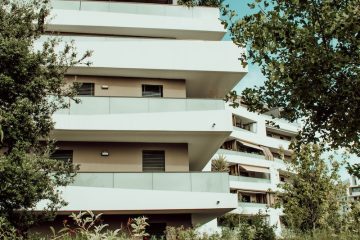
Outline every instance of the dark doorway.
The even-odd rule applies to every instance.
[[[167,227],[166,223],[151,223],[150,221],[148,228],[147,226],[146,232],[150,235],[149,238],[149,239],[154,236],[154,237],[159,238],[160,238],[165,235],[166,225]]]

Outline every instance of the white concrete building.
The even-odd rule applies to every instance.
[[[281,209],[272,208],[275,201],[273,193],[278,190],[278,184],[285,182],[288,176],[287,167],[281,159],[290,157],[292,153],[288,149],[291,139],[296,136],[300,126],[296,123],[290,123],[282,119],[273,119],[270,113],[260,115],[256,113],[250,113],[245,106],[240,103],[240,107],[235,109],[227,105],[227,109],[232,112],[233,120],[233,130],[231,134],[214,156],[213,160],[221,156],[225,157],[229,165],[230,183],[231,192],[238,194],[238,208],[230,213],[243,215],[250,218],[261,211],[267,218],[270,224],[276,226],[276,233],[280,235],[281,229],[281,224],[280,217],[282,213]],[[207,169],[211,167],[209,162]]]
[[[130,217],[145,215],[149,218],[150,227],[147,231],[153,235],[162,234],[166,226],[193,226],[206,223],[236,208],[238,203],[236,194],[230,194],[229,175],[225,173],[201,172],[207,163],[233,131],[231,111],[227,110],[222,99],[242,78],[247,73],[238,60],[241,50],[231,42],[220,41],[225,33],[219,19],[219,12],[217,8],[201,7],[189,8],[177,5],[168,0],[144,1],[99,1],[52,1],[52,17],[47,26],[47,35],[58,34],[65,40],[74,40],[79,53],[93,49],[92,66],[79,65],[69,69],[66,81],[83,83],[79,92],[80,104],[70,102],[70,108],[58,112],[54,115],[55,129],[52,134],[57,141],[58,150],[53,154],[53,158],[80,164],[80,170],[72,186],[62,189],[64,198],[69,204],[60,210],[56,221],[60,223],[71,212],[90,210],[103,213],[104,222],[118,227]],[[43,35],[42,41],[49,36]]]
[[[79,164],[80,170],[73,185],[62,189],[64,198],[69,204],[61,209],[56,220],[59,224],[69,213],[86,210],[103,213],[105,223],[118,227],[130,217],[145,215],[149,218],[150,227],[146,230],[153,235],[161,235],[166,226],[194,226],[200,224],[203,231],[217,230],[217,218],[229,212],[250,216],[274,203],[272,193],[280,182],[286,180],[286,168],[279,157],[278,149],[284,148],[285,157],[290,154],[287,150],[289,141],[296,133],[298,126],[281,120],[272,120],[270,116],[250,113],[242,106],[236,109],[228,107],[222,99],[240,81],[247,71],[241,65],[238,59],[242,50],[230,42],[222,41],[225,31],[219,20],[218,8],[200,7],[190,8],[179,6],[171,0],[130,1],[102,1],[52,0],[52,17],[47,26],[47,35],[58,34],[66,41],[74,40],[79,54],[92,49],[91,66],[78,65],[69,70],[66,79],[69,83],[76,82],[83,83],[79,93],[80,104],[70,103],[70,108],[58,112],[54,115],[55,129],[52,133],[60,149],[53,154],[54,158]],[[230,164],[230,174],[211,172],[209,160],[223,154]],[[267,213],[271,224],[279,224],[280,211],[270,207]],[[267,119],[274,121],[280,128],[272,127],[266,124]],[[43,35],[42,41],[49,36]]]
[[[357,177],[353,176],[351,176],[349,180],[349,181],[348,196],[349,200],[354,201],[360,201],[360,181]]]

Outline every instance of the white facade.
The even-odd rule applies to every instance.
[[[205,7],[188,8],[174,4],[155,4],[66,0],[51,1],[54,8],[51,19],[47,24],[48,35],[44,35],[38,45],[54,32],[59,32],[65,41],[74,40],[79,54],[92,49],[91,66],[78,65],[69,69],[68,75],[76,80],[96,84],[91,96],[80,96],[81,104],[70,103],[70,108],[59,111],[54,115],[55,129],[52,134],[65,150],[73,149],[73,160],[80,162],[80,171],[73,185],[62,190],[64,198],[69,204],[58,213],[65,215],[73,211],[90,210],[114,216],[150,215],[150,226],[152,216],[189,216],[190,225],[204,224],[200,230],[209,232],[217,230],[216,218],[228,212],[251,216],[260,210],[265,211],[270,203],[254,203],[251,196],[248,202],[239,201],[237,192],[260,194],[261,201],[272,201],[270,196],[280,182],[280,173],[286,173],[286,165],[278,158],[268,160],[262,155],[224,149],[218,149],[226,142],[233,141],[260,149],[269,154],[282,148],[286,156],[290,138],[297,132],[299,126],[280,120],[273,120],[270,116],[251,113],[242,106],[236,109],[226,106],[222,99],[229,90],[233,89],[248,70],[242,67],[238,59],[242,50],[230,42],[220,41],[226,32],[220,23],[218,9]],[[175,153],[173,158],[168,164],[166,152],[164,172],[143,172],[139,156],[130,152],[123,156],[121,152],[132,148],[145,149],[152,148],[158,150],[170,144],[185,151],[185,157],[178,156],[181,151]],[[210,173],[210,160],[224,154],[229,163],[243,169],[263,171],[267,178],[262,178],[222,173]],[[141,87],[149,82],[159,84],[163,87],[160,97],[154,98],[141,95]],[[267,212],[271,224],[278,226],[279,232],[281,210],[270,208]],[[91,154],[96,147],[108,154],[103,159]],[[246,126],[234,127],[234,116],[238,117]],[[280,128],[266,127],[266,120],[274,121]],[[166,89],[169,84],[173,87]]]
[[[229,176],[224,173],[200,172],[232,132],[232,116],[222,100],[223,96],[237,84],[248,70],[242,67],[238,59],[242,50],[230,42],[221,41],[225,32],[220,22],[218,9],[205,7],[189,8],[172,4],[158,4],[82,1],[65,1],[52,1],[53,10],[51,19],[47,24],[47,32],[37,44],[37,48],[54,32],[60,34],[66,42],[74,39],[78,54],[92,49],[91,66],[77,65],[68,70],[69,79],[92,85],[91,96],[80,96],[81,104],[70,102],[70,108],[59,111],[54,115],[55,129],[51,134],[60,144],[60,150],[71,152],[71,159],[76,163],[80,163],[80,171],[73,185],[62,189],[64,200],[69,203],[59,211],[59,215],[66,215],[71,211],[91,210],[113,216],[149,215],[150,225],[153,217],[160,221],[158,216],[164,216],[164,222],[177,222],[171,216],[189,217],[190,225],[204,224],[238,207],[237,196],[229,192]],[[165,164],[163,172],[145,173],[141,164],[141,149],[144,166],[144,150],[164,151]],[[161,87],[161,96],[155,98],[144,95],[144,86],[153,86]],[[44,202],[37,207],[42,210]]]
[[[226,141],[227,143],[237,142],[241,145],[247,148],[241,149],[228,149],[229,145],[224,144],[213,157],[213,161],[223,155],[232,169],[240,168],[240,173],[235,173],[230,169],[230,187],[233,192],[238,192],[238,198],[239,204],[237,209],[232,211],[232,213],[250,217],[260,212],[266,216],[270,224],[276,226],[276,233],[280,235],[281,229],[280,217],[282,214],[282,210],[273,208],[274,201],[272,193],[278,190],[278,185],[285,181],[288,174],[286,164],[280,159],[283,157],[290,157],[291,152],[287,150],[289,146],[291,138],[296,136],[300,126],[296,123],[290,123],[281,119],[273,119],[270,115],[253,113],[249,112],[246,107],[242,105],[235,109],[227,105],[227,109],[232,112],[234,120],[233,123],[233,131]],[[211,169],[211,163],[210,161],[205,169],[207,170]],[[247,175],[247,172],[256,172],[258,175]],[[269,126],[269,121],[278,126],[274,127]],[[252,153],[248,152],[251,148],[258,151]],[[274,132],[280,134],[275,136],[270,135]]]
[[[350,183],[348,191],[348,196],[351,201],[355,200],[360,201],[360,181],[357,177],[353,176],[351,176],[350,179]]]

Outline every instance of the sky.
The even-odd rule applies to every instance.
[[[235,88],[239,94],[244,88],[248,87],[259,86],[263,84],[265,78],[262,74],[259,67],[250,63],[248,66],[248,73],[240,82]],[[254,1],[252,0],[225,0],[223,4],[229,4],[230,9],[236,10],[237,13],[239,17],[242,17],[246,15],[250,14],[255,11],[250,9],[247,5],[249,3]],[[230,39],[230,37],[228,33],[224,38],[225,41]]]
[[[265,80],[265,76],[261,74],[260,68],[256,65],[249,63],[248,67],[248,72],[247,74],[234,89],[239,93],[247,87],[262,86]],[[254,1],[252,0],[225,0],[223,4],[229,4],[230,9],[232,9],[236,11],[239,17],[242,17],[246,15],[250,14],[255,11],[250,9],[247,4]],[[349,176],[345,168],[343,167],[340,172],[342,179],[345,180],[349,178]],[[356,157],[357,156],[352,155],[349,160],[350,164],[360,163],[360,158]],[[227,33],[223,40],[228,41],[231,39]],[[325,158],[332,153],[327,153],[322,156]]]

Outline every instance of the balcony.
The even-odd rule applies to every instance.
[[[271,182],[271,180],[270,179],[258,178],[248,177],[240,176],[236,176],[230,175],[229,177],[230,181],[246,182],[253,183],[266,183],[270,184]]]
[[[229,193],[229,177],[227,173],[201,172],[184,172],[147,173],[98,173],[82,172],[77,174],[73,186],[75,186],[109,188],[134,189],[149,190],[172,191],[199,192],[225,193]]]
[[[218,154],[227,155],[233,155],[245,157],[252,158],[254,158],[266,160],[264,155],[256,154],[254,153],[240,152],[234,150],[220,149],[218,150]]]
[[[257,122],[247,118],[234,114],[233,115],[233,122],[234,130],[246,131],[254,133],[258,132],[257,131]]]
[[[239,207],[248,208],[248,207],[257,208],[263,208],[265,209],[268,205],[265,203],[260,203],[244,202],[240,202],[239,200]]]
[[[52,136],[58,141],[75,141],[86,142],[90,141],[99,142],[136,142],[159,143],[187,143],[191,171],[201,171],[203,168],[219,148],[221,144],[231,133],[231,114],[224,109],[224,104],[222,100],[188,99],[142,98],[102,97],[81,97],[82,103],[78,104],[71,104],[70,108],[60,111],[53,115],[53,119],[55,123],[55,128],[52,132]]]
[[[91,97],[77,97],[81,100],[81,104],[77,104],[71,101],[70,104],[70,108],[58,111],[56,114],[78,115],[95,114],[112,114],[135,113],[145,113],[168,112],[195,111],[224,110],[225,108],[224,100],[204,99],[189,99],[161,98],[152,98],[130,97],[97,97],[93,96]]]
[[[170,214],[174,213],[193,214],[205,214],[215,218],[237,208],[237,195],[229,193],[229,186],[228,175],[224,173],[190,172],[142,173],[122,173],[106,172],[100,173],[80,172],[75,178],[75,182],[70,186],[60,188],[63,198],[68,204],[59,210],[59,214],[77,211],[93,210],[91,211],[112,214]],[[40,202],[36,208],[40,210],[44,208],[46,202]]]
[[[219,19],[219,8],[199,7],[189,8],[184,6],[180,6],[168,4],[156,4],[147,2],[145,3],[132,3],[109,1],[78,1],[80,0],[66,1],[56,0],[51,2],[53,9],[53,18],[49,24],[47,30],[65,32],[69,33],[74,32],[88,34],[96,34],[126,36],[155,37],[185,39],[221,40],[226,32],[218,19]]]

